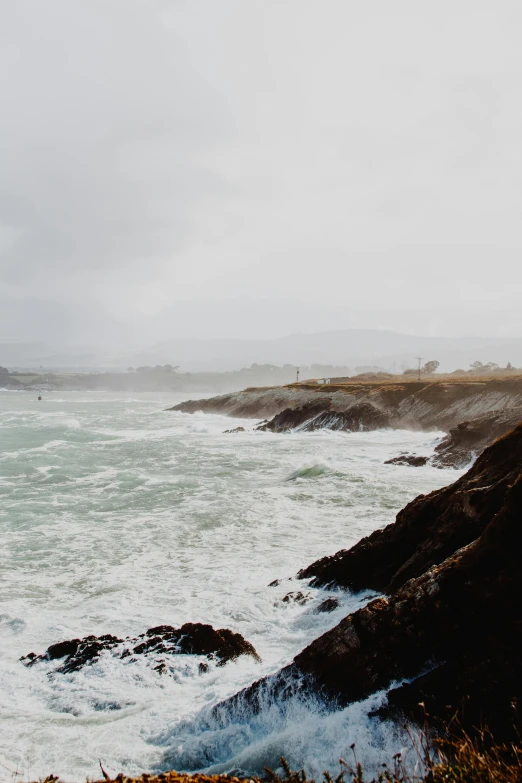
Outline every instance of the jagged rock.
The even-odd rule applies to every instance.
[[[420,575],[430,567],[440,563],[458,549],[474,540],[480,535],[495,513],[501,508],[514,471],[518,470],[522,459],[522,446],[521,427],[517,428],[485,450],[468,472],[453,484],[425,496],[421,495],[399,512],[395,522],[363,539],[350,549],[321,559],[299,572],[298,578],[312,578],[311,585],[320,586],[331,584],[354,590],[373,589],[391,594],[409,579]]]
[[[490,512],[489,522],[476,540],[421,576],[408,582],[389,598],[380,598],[342,621],[337,627],[314,642],[294,660],[299,672],[313,676],[316,685],[346,703],[360,699],[381,688],[386,688],[395,680],[416,677],[413,683],[404,685],[390,694],[390,709],[407,713],[408,717],[424,721],[425,712],[431,722],[444,721],[458,710],[466,728],[484,725],[507,739],[513,731],[513,702],[522,699],[522,571],[519,566],[522,550],[522,466],[519,462],[518,475],[512,474],[500,509]]]
[[[461,727],[470,732],[487,725],[499,741],[511,742],[517,735],[513,705],[522,700],[522,573],[522,424],[488,448],[470,471],[452,486],[416,500],[394,526],[398,542],[406,529],[416,529],[428,536],[430,551],[439,541],[438,555],[449,547],[453,550],[437,565],[429,564],[430,556],[403,565],[401,578],[394,577],[398,585],[391,596],[381,596],[346,618],[307,647],[283,671],[259,681],[215,709],[224,719],[238,708],[260,711],[269,691],[282,700],[304,689],[320,693],[338,707],[360,700],[403,679],[411,681],[390,691],[388,707],[380,711],[388,716],[400,715],[438,728],[457,712]],[[422,573],[406,581],[405,575],[409,567]],[[380,581],[388,582],[388,576],[381,573]],[[452,536],[452,519],[458,532]],[[368,581],[372,581],[372,570],[367,570]],[[471,539],[462,546],[459,539]],[[442,527],[436,528],[441,517]]]
[[[323,412],[325,408],[325,403],[312,401],[301,407],[291,408],[287,408],[275,416],[269,421],[258,426],[256,429],[262,431],[283,432],[288,431],[304,424]]]
[[[522,377],[509,378],[438,380],[417,382],[397,380],[361,383],[360,379],[353,379],[339,385],[304,384],[287,386],[254,388],[202,400],[185,401],[170,409],[190,413],[198,411],[226,414],[234,417],[271,418],[287,410],[294,410],[310,405],[323,412],[333,411],[342,412],[362,403],[368,403],[387,415],[395,428],[430,431],[437,430],[448,431],[461,422],[492,414],[508,413],[516,408],[522,408]]]
[[[95,661],[104,650],[115,650],[121,659],[143,655],[184,654],[203,655],[217,660],[217,665],[221,666],[241,655],[248,655],[260,660],[253,646],[239,634],[226,629],[215,630],[212,626],[199,623],[186,623],[179,629],[166,625],[158,626],[150,629],[136,638],[120,639],[111,635],[93,636],[70,640],[51,645],[43,655],[30,654],[21,659],[27,667],[39,662],[64,659],[63,663],[56,671],[63,673],[74,672]],[[156,669],[163,674],[166,670],[162,661]]]
[[[473,459],[495,440],[508,432],[522,420],[522,407],[517,407],[507,411],[490,413],[468,421],[461,422],[455,427],[451,428],[448,434],[435,448],[435,453],[430,461],[434,466],[443,468],[450,467],[459,469],[467,467]]]
[[[225,429],[224,434],[232,434],[241,432],[245,432],[245,428],[241,426],[236,427],[238,428],[226,430]]]
[[[270,587],[275,587],[280,585],[281,581],[281,579],[276,579],[274,580],[267,585]]]
[[[384,464],[405,465],[416,467],[420,467],[425,466],[428,462],[428,457],[423,456],[419,455],[407,454],[402,454],[390,459],[385,461]]]
[[[315,612],[318,613],[329,613],[335,610],[340,606],[340,602],[338,598],[333,597],[329,597],[324,600],[316,607]]]
[[[303,431],[314,431],[320,429],[326,429],[338,431],[368,431],[386,428],[391,425],[391,417],[389,413],[381,410],[371,403],[364,402],[354,405],[345,411],[335,411],[323,412],[303,427]]]
[[[287,604],[292,603],[297,603],[303,605],[308,602],[312,600],[313,596],[311,594],[300,592],[290,592],[284,596],[281,600],[282,602]]]
[[[298,428],[302,431],[307,432],[323,429],[349,431],[368,431],[383,428],[390,426],[390,416],[373,405],[365,402],[356,404],[344,411],[337,411],[328,406],[323,402],[317,403],[311,402],[299,408],[288,408],[278,414],[271,420],[257,428],[264,431],[283,432]]]

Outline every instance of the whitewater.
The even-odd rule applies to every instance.
[[[280,756],[318,776],[326,768],[337,771],[339,758],[349,756],[354,741],[361,757],[378,764],[405,739],[395,727],[367,717],[386,698],[384,693],[340,711],[308,697],[281,704],[267,696],[266,710],[254,717],[244,713],[219,721],[210,709],[218,702],[291,661],[296,653],[371,597],[316,589],[294,578],[297,571],[318,558],[356,543],[361,537],[394,520],[396,512],[416,496],[452,482],[460,475],[457,471],[382,464],[401,450],[429,454],[441,434],[383,430],[370,433],[325,432],[278,434],[253,431],[254,421],[207,414],[188,415],[164,410],[187,397],[179,394],[45,393],[41,403],[32,392],[0,391],[0,780],[37,779],[52,773],[70,782],[99,777],[99,759],[111,775],[168,769],[261,773],[265,765],[276,767]],[[200,675],[197,656],[173,656],[169,674],[159,674],[147,659],[125,662],[105,652],[96,663],[72,674],[59,674],[51,663],[27,668],[18,659],[30,652],[43,653],[50,643],[90,635],[134,636],[162,623],[178,627],[186,622],[200,622],[241,633],[255,647],[263,662],[246,657]],[[318,604],[332,594],[340,599],[340,607],[328,614],[317,613]],[[303,591],[309,599],[303,603],[282,600],[288,592]],[[223,430],[244,426],[246,431],[226,435]]]

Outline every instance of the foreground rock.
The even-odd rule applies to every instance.
[[[522,700],[522,568],[522,424],[487,449],[468,473],[451,486],[415,500],[398,515],[397,522],[365,539],[352,549],[307,568],[318,582],[336,581],[359,588],[377,587],[389,593],[349,616],[302,651],[291,664],[272,677],[265,678],[218,707],[223,719],[239,708],[261,711],[269,693],[282,700],[305,689],[321,693],[339,707],[362,699],[379,690],[392,688],[385,714],[405,717],[439,727],[458,713],[461,726],[469,732],[486,724],[501,740],[510,741],[515,738],[513,705]],[[393,683],[406,679],[411,681],[396,688]]]
[[[502,508],[508,488],[522,467],[522,430],[520,426],[485,450],[468,472],[452,485],[418,497],[399,512],[395,522],[363,539],[352,548],[321,559],[299,572],[299,579],[312,578],[312,586],[334,585],[355,590],[372,589],[391,594],[409,579],[419,576],[432,566],[440,564],[458,549],[475,540],[483,531],[494,515]]]
[[[314,685],[344,703],[356,701],[403,678],[416,678],[412,684],[404,685],[390,694],[390,709],[420,721],[445,722],[458,710],[461,721],[467,729],[486,724],[497,735],[507,739],[513,736],[513,703],[522,698],[522,571],[519,564],[522,551],[522,474],[520,470],[513,485],[508,487],[501,508],[492,514],[484,532],[476,540],[421,576],[408,582],[389,598],[379,598],[344,620],[297,656],[293,665],[299,672],[313,677]]]
[[[253,646],[239,634],[226,629],[215,630],[212,626],[198,623],[186,623],[179,629],[165,625],[155,627],[136,638],[121,639],[111,635],[93,636],[70,640],[51,645],[43,655],[30,654],[21,659],[26,666],[31,666],[39,662],[59,660],[63,662],[56,671],[64,674],[74,672],[96,661],[102,652],[111,651],[122,659],[146,656],[181,655],[179,654],[202,655],[217,661],[217,665],[221,666],[241,655],[248,655],[260,660]],[[163,672],[162,661],[158,659],[159,671]],[[200,671],[207,670],[200,665]]]

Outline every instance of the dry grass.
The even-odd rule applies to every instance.
[[[412,748],[416,758],[415,769],[413,773],[411,760],[407,765],[399,753],[387,764],[383,764],[379,771],[365,771],[358,761],[355,745],[350,748],[353,758],[352,764],[340,759],[341,772],[335,776],[325,771],[321,783],[522,783],[522,744],[508,745],[496,745],[486,731],[471,739],[467,734],[453,740],[440,740],[429,743],[425,736],[419,741],[410,733]],[[155,775],[148,773],[134,779],[120,774],[113,779],[106,775],[95,783],[244,783],[248,780],[252,783],[317,783],[314,779],[307,776],[304,770],[292,771],[283,757],[281,761],[282,773],[266,768],[266,777],[241,778],[225,775],[210,776],[197,773],[192,775],[171,771]],[[42,783],[59,783],[59,778],[50,774]]]
[[[417,759],[414,772],[411,771],[411,762],[406,764],[399,753],[395,755],[390,764],[383,764],[381,770],[367,774],[361,765],[357,760],[355,746],[351,747],[354,758],[353,765],[340,759],[341,771],[335,778],[328,772],[323,773],[323,783],[522,783],[522,747],[515,745],[510,746],[494,744],[488,734],[484,732],[474,739],[464,734],[460,739],[435,741],[435,746],[425,739],[418,742],[411,736]],[[316,783],[313,779],[307,777],[304,771],[297,772],[290,770],[284,759],[281,759],[284,775],[277,774],[267,768],[267,783]]]

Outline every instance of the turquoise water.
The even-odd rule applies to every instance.
[[[230,737],[198,735],[198,715],[212,704],[291,660],[300,650],[363,600],[343,593],[341,607],[330,615],[316,615],[313,609],[329,592],[311,590],[312,600],[302,607],[280,601],[288,591],[307,587],[290,580],[297,570],[316,558],[356,542],[362,536],[387,523],[412,497],[455,480],[457,472],[382,465],[384,460],[404,449],[428,454],[438,435],[408,432],[277,434],[252,432],[254,422],[213,415],[172,413],[163,410],[183,398],[172,394],[47,393],[39,403],[32,393],[0,391],[0,721],[0,777],[11,780],[15,770],[22,779],[45,777],[50,771],[72,781],[99,774],[98,758],[109,771],[134,773],[179,761],[191,766],[254,769],[280,752],[313,770],[325,767],[347,742],[350,728],[356,731],[354,712],[312,720],[287,716]],[[162,677],[145,660],[127,665],[107,654],[92,666],[71,675],[56,674],[51,664],[25,669],[18,657],[64,639],[91,634],[136,635],[159,623],[179,625],[188,621],[206,622],[242,633],[257,648],[262,664],[245,658],[199,677],[195,660],[175,660],[170,676]],[[223,434],[223,430],[240,425],[250,428],[245,433]],[[190,738],[180,727],[196,717]],[[283,577],[280,587],[268,588],[269,581]],[[314,745],[319,725],[326,734]]]

